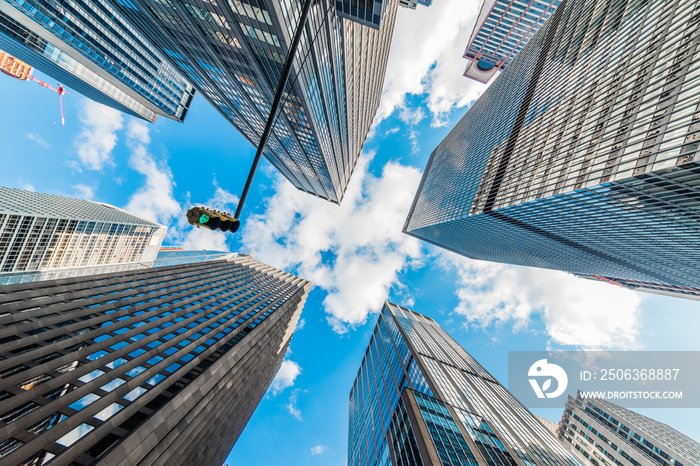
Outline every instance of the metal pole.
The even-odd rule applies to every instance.
[[[239,201],[234,217],[239,220],[246,199],[268,138],[272,128],[274,121],[291,69],[293,61],[306,21],[311,5],[314,0],[305,0],[302,9],[299,21],[290,47],[288,56],[286,60],[268,119],[259,143],[259,145]]]

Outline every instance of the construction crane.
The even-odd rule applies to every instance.
[[[38,79],[31,75],[26,78],[36,82],[42,86],[47,88],[53,91],[58,93],[59,97],[60,111],[62,126],[64,126],[65,122],[63,108],[62,100],[62,96],[68,94],[59,83],[57,89],[50,85]]]
[[[59,84],[57,89],[46,83],[32,76],[32,67],[26,63],[21,61],[5,52],[0,49],[0,71],[6,74],[22,81],[31,80],[36,82],[42,86],[59,93],[59,101],[62,127],[65,123],[62,100],[63,95],[68,94],[63,87]]]

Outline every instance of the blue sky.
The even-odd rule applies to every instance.
[[[207,204],[233,211],[255,149],[200,96],[196,96],[184,125],[162,118],[153,126],[93,103],[74,92],[64,98],[66,126],[60,127],[57,95],[35,84],[0,75],[4,111],[0,115],[3,167],[0,173],[0,185],[108,202],[171,226],[165,244],[187,247],[252,252],[254,258],[295,273],[315,283],[302,315],[303,323],[293,337],[291,351],[275,383],[258,408],[227,461],[228,465],[345,465],[348,394],[383,301],[387,299],[433,317],[489,371],[506,384],[508,350],[565,349],[698,350],[696,330],[700,324],[700,302],[637,293],[579,279],[563,273],[471,261],[420,242],[401,233],[407,211],[430,153],[484,88],[460,76],[467,62],[461,59],[479,5],[456,0],[437,0],[433,6],[415,11],[400,9],[382,100],[375,125],[340,207],[298,192],[264,160],[248,199],[241,229],[236,236],[190,228],[183,215],[192,204]],[[700,428],[695,421],[700,410],[643,410],[699,440]],[[557,421],[562,410],[543,410],[536,413]]]

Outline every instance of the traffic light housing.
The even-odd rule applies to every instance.
[[[198,227],[203,226],[211,230],[219,230],[224,232],[228,231],[234,233],[239,229],[240,225],[239,220],[234,218],[227,213],[224,213],[216,210],[203,207],[194,207],[189,209],[186,215],[189,223]]]

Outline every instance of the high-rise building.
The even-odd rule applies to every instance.
[[[687,466],[700,464],[700,444],[670,426],[604,400],[596,399],[583,399],[579,394],[575,397],[569,396],[559,427],[559,439],[586,465],[648,466],[669,465]]]
[[[264,153],[267,159],[299,189],[336,203],[340,203],[378,108],[399,0],[338,1],[320,0],[312,4],[281,104],[279,114]],[[221,1],[189,2],[170,0],[112,0],[113,5],[132,20],[135,25],[165,52],[174,64],[195,86],[202,95],[256,147],[262,134],[299,17],[302,4],[300,0]]]
[[[403,231],[409,234],[471,258],[561,270],[576,273],[696,288],[700,287],[700,211],[698,205],[700,178],[697,150],[700,139],[700,88],[695,81],[700,65],[696,32],[700,23],[700,12],[691,0],[653,0],[649,2],[594,0],[566,0],[471,108],[431,155]]]
[[[241,255],[231,254],[228,259],[0,287],[0,355],[0,463],[15,465],[64,464],[135,465],[173,464],[221,465],[279,369],[312,284]]]
[[[104,0],[51,0],[2,0],[0,4],[0,48],[90,99],[128,114],[154,122],[159,115],[178,121],[183,121],[194,94],[194,88],[165,60],[163,56],[114,9]]]
[[[591,275],[585,275],[579,274],[578,277],[597,281],[601,281],[636,291],[640,291],[674,297],[700,300],[700,288],[682,286],[632,280],[622,279],[611,277],[606,277]]]
[[[16,283],[152,267],[167,228],[107,204],[27,191],[4,187],[0,187],[0,285]]]
[[[581,465],[546,428],[432,319],[390,303],[385,303],[349,396],[349,421],[348,466],[429,466],[433,465],[490,466],[540,465],[563,466]]]
[[[499,71],[503,70],[551,15],[562,0],[545,0],[541,2],[532,2],[501,0],[485,0],[482,6],[463,58],[469,59],[469,63],[463,75],[483,83],[487,83]]]

